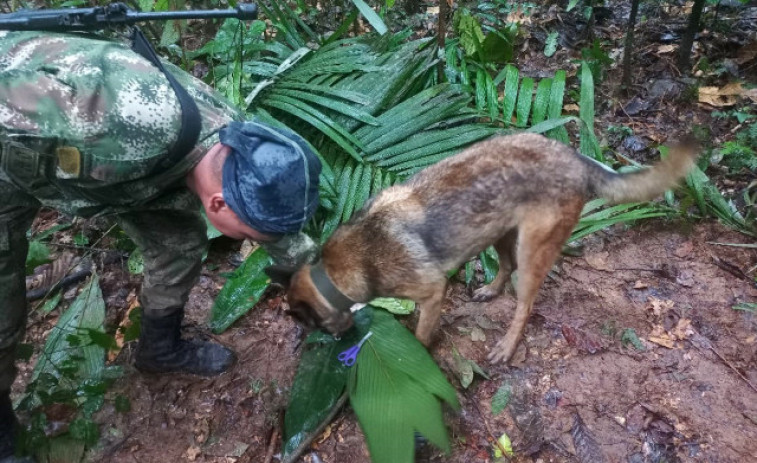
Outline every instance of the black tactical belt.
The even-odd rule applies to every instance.
[[[174,166],[190,152],[194,149],[197,144],[201,129],[201,121],[197,105],[184,88],[164,67],[150,43],[145,37],[139,28],[135,26],[131,30],[132,50],[139,54],[156,66],[166,77],[174,91],[180,104],[181,110],[181,126],[178,138],[166,156],[161,159],[152,170],[152,174],[157,174]]]

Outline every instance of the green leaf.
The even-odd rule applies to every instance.
[[[60,380],[62,386],[76,388],[79,382],[85,379],[91,379],[95,380],[101,378],[104,366],[105,349],[92,343],[70,342],[80,338],[79,333],[85,333],[89,330],[102,330],[105,317],[105,306],[100,288],[98,275],[94,273],[79,295],[64,314],[59,318],[55,327],[49,335],[32,375],[32,382],[44,374],[50,374]],[[61,371],[67,365],[72,366],[72,375],[62,375]]]
[[[391,298],[377,298],[372,300],[369,304],[375,307],[381,308],[397,315],[407,315],[411,313],[415,310],[415,302],[411,300]]]
[[[99,438],[99,430],[97,424],[90,419],[82,418],[78,418],[71,423],[68,430],[73,438],[83,441],[88,447],[94,446],[97,442]]]
[[[523,77],[518,97],[517,107],[516,124],[519,127],[526,127],[530,113],[533,95],[534,80],[530,77]]]
[[[579,1],[580,0],[570,0],[567,7],[566,8],[566,12],[568,12],[575,8]]]
[[[383,21],[369,5],[362,0],[351,0],[355,5],[360,11],[360,12],[371,25],[380,35],[384,35],[388,30],[386,26]]]
[[[130,273],[136,275],[142,274],[144,270],[144,266],[143,257],[141,252],[138,247],[131,252],[131,253],[127,262],[127,267]]]
[[[370,329],[373,334],[364,345],[358,356],[356,366],[351,369],[351,378],[348,383],[351,403],[366,437],[372,461],[376,463],[396,463],[412,461],[414,446],[413,432],[419,432],[444,451],[449,452],[449,443],[438,399],[442,399],[454,407],[459,408],[455,392],[426,350],[411,333],[388,313],[376,309]]]
[[[565,87],[566,73],[564,70],[559,70],[555,73],[550,94],[550,98],[547,115],[549,119],[555,119],[560,118],[562,111]],[[548,134],[550,137],[567,144],[569,141],[567,130],[563,127],[558,127]]]
[[[29,243],[29,248],[26,259],[26,274],[28,275],[32,274],[35,268],[40,265],[50,262],[50,257],[49,259],[50,252],[49,248],[45,244],[38,240],[31,240]]]
[[[338,355],[359,341],[367,332],[372,319],[372,311],[364,309],[355,314],[355,327],[338,340],[331,336],[320,331],[312,332],[305,342],[306,348],[302,355],[290,394],[284,422],[283,453],[285,457],[291,454],[303,443],[313,438],[313,434],[338,404],[347,384],[348,370],[338,359]]]
[[[535,125],[544,121],[546,117],[552,83],[552,78],[544,78],[546,79],[541,79],[537,88],[536,95],[534,103],[532,119],[532,124]]]
[[[270,281],[263,269],[273,262],[263,248],[258,248],[247,258],[243,264],[232,273],[218,295],[211,310],[210,328],[216,333],[220,333],[224,331],[239,318],[249,311],[258,301],[267,287]]]
[[[490,378],[487,373],[475,362],[461,355],[454,346],[452,352],[453,354],[453,358],[461,384],[466,390],[472,382],[474,377],[474,373],[479,375],[489,380]]]
[[[94,329],[85,329],[87,335],[92,343],[106,350],[117,350],[118,346],[114,337],[108,334],[98,330]]]
[[[81,232],[74,235],[73,240],[75,245],[80,246],[85,246],[89,244],[89,238]]]
[[[580,132],[580,152],[603,163],[604,159],[594,132],[594,121],[595,117],[594,104],[594,86],[593,77],[589,65],[584,61],[582,65],[581,76],[581,89],[579,114],[582,122]]]
[[[752,313],[757,313],[757,303],[751,303],[743,302],[737,304],[731,307],[734,310],[751,312]]]
[[[505,409],[509,402],[512,394],[512,389],[509,383],[504,382],[499,388],[495,394],[492,398],[491,407],[493,417],[499,415]]]
[[[507,65],[505,69],[505,82],[503,104],[503,116],[505,124],[508,125],[511,123],[512,116],[515,109],[516,102],[518,95],[519,73],[518,69],[512,65]]]
[[[544,52],[545,56],[549,57],[553,56],[557,49],[558,43],[559,34],[556,30],[548,34],[545,44],[545,48]]]
[[[49,299],[45,301],[41,308],[42,312],[45,314],[49,313],[57,307],[62,297],[62,292],[58,291],[54,296]]]
[[[628,328],[623,331],[620,339],[623,346],[625,346],[629,344],[633,345],[635,349],[641,351],[645,351],[646,349],[643,343],[641,342],[636,333],[634,329]]]

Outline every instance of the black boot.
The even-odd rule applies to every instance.
[[[17,423],[8,391],[0,392],[0,463],[33,463],[33,459],[29,457],[14,457],[14,449],[15,431]]]
[[[153,317],[143,314],[141,322],[141,331],[135,365],[140,371],[154,373],[180,372],[204,376],[214,376],[224,372],[232,366],[236,359],[235,353],[225,347],[214,343],[195,340],[183,340],[180,336],[180,327],[183,316],[183,310],[165,317]]]

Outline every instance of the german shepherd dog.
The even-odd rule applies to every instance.
[[[338,228],[324,245],[320,262],[294,269],[272,267],[267,270],[273,281],[286,286],[290,313],[307,327],[320,327],[338,336],[352,326],[351,305],[365,303],[377,297],[409,298],[419,304],[420,316],[414,335],[427,347],[432,340],[432,333],[438,324],[447,285],[447,274],[492,244],[498,254],[500,267],[494,280],[473,293],[473,301],[486,301],[501,293],[514,270],[518,270],[516,289],[517,306],[514,318],[505,336],[488,355],[491,362],[509,361],[516,349],[530,315],[539,288],[578,221],[585,202],[598,196],[614,203],[650,200],[675,185],[695,162],[697,149],[685,144],[671,150],[670,155],[652,167],[625,174],[618,174],[565,145],[537,134],[523,133],[488,139],[419,172],[405,182],[383,190],[349,221]]]

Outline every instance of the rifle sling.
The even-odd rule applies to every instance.
[[[201,130],[201,120],[197,106],[184,87],[176,80],[174,76],[165,69],[150,43],[138,27],[134,26],[131,32],[132,50],[139,54],[156,66],[166,77],[174,91],[180,104],[181,110],[181,127],[176,141],[165,157],[161,158],[152,171],[154,175],[174,166],[196,146]]]

